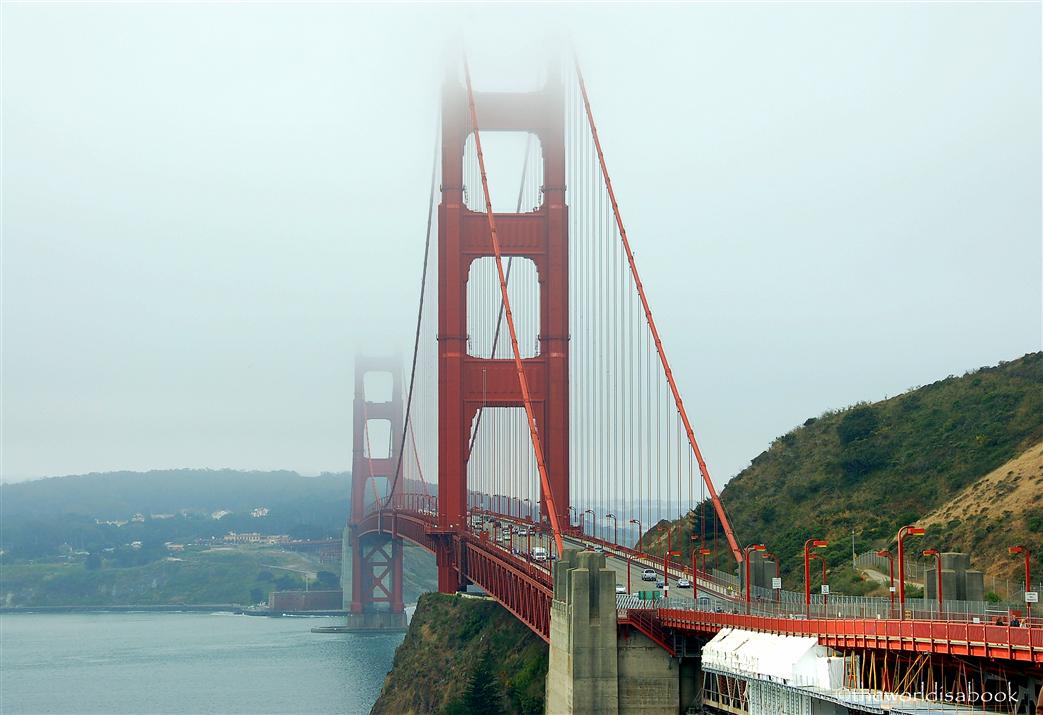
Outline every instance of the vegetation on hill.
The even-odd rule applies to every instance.
[[[546,644],[502,607],[490,599],[430,593],[421,597],[404,641],[396,653],[392,670],[370,715],[436,713],[443,715],[498,715],[502,713],[535,714],[543,712],[548,652]]]
[[[877,403],[865,403],[812,418],[776,440],[725,487],[721,497],[740,542],[764,541],[781,559],[787,587],[800,584],[803,542],[809,538],[827,538],[831,543],[824,556],[834,568],[850,562],[853,530],[856,552],[889,546],[900,526],[917,521],[967,487],[1043,439],[1043,353],[1033,353],[1016,360],[942,380]],[[678,539],[687,557],[692,543],[686,535],[700,533],[699,514],[707,514],[706,534],[714,534],[712,510],[698,507],[676,524],[687,534]],[[946,542],[946,531],[935,531],[923,539],[924,548],[971,548],[969,543]],[[717,549],[720,568],[734,568],[734,563],[722,543]],[[653,552],[662,550],[661,537],[653,527],[647,538]],[[857,590],[849,572],[850,591]],[[987,514],[994,522],[1001,514]]]

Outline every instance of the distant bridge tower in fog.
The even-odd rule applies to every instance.
[[[399,360],[394,358],[361,356],[355,358],[355,390],[353,408],[353,449],[350,517],[344,536],[344,557],[342,561],[342,580],[348,628],[362,630],[403,629],[406,624],[403,599],[403,542],[394,531],[359,534],[358,527],[368,511],[389,501],[397,463],[404,415]],[[374,379],[370,385],[372,394],[367,394],[367,374],[374,377],[385,376],[390,384],[390,394],[378,396]],[[390,513],[386,519],[394,521]]]

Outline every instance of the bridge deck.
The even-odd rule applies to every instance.
[[[1043,627],[1016,627],[957,621],[785,617],[700,610],[694,596],[707,596],[715,603],[736,600],[725,586],[699,574],[694,589],[677,589],[678,574],[671,571],[671,598],[661,604],[637,608],[635,599],[629,598],[620,613],[620,622],[637,628],[671,652],[669,630],[713,635],[723,628],[738,628],[790,635],[815,636],[824,645],[840,649],[888,650],[985,658],[1043,665]],[[549,610],[553,594],[548,562],[535,563],[503,543],[498,543],[485,528],[441,533],[436,531],[433,512],[388,510],[368,514],[360,526],[360,532],[379,532],[406,538],[434,552],[439,537],[453,540],[453,556],[467,579],[487,592],[546,641],[549,637]],[[614,545],[605,547],[610,567],[617,571],[622,584],[629,570],[632,590],[640,589],[640,570],[652,568],[662,575],[662,561]],[[570,535],[569,545],[586,548],[599,541]]]

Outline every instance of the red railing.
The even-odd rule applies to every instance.
[[[1043,629],[960,622],[870,619],[796,619],[740,614],[713,613],[701,611],[674,609],[661,609],[658,616],[665,627],[712,634],[724,627],[736,628],[788,635],[817,637],[822,644],[841,649],[875,649],[937,653],[998,659],[1043,664]]]

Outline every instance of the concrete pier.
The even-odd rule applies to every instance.
[[[687,678],[682,678],[682,664],[637,630],[620,637],[616,616],[615,573],[607,568],[604,555],[586,551],[567,550],[554,567],[554,596],[551,607],[549,662],[546,691],[546,712],[556,715],[675,715],[681,711],[682,683],[688,700],[696,698],[699,679],[694,660],[687,664]]]
[[[551,607],[549,660],[546,691],[546,712],[589,715],[619,712],[617,681],[617,631],[615,585],[615,573],[607,568],[604,554],[566,550],[554,566],[554,596]]]

